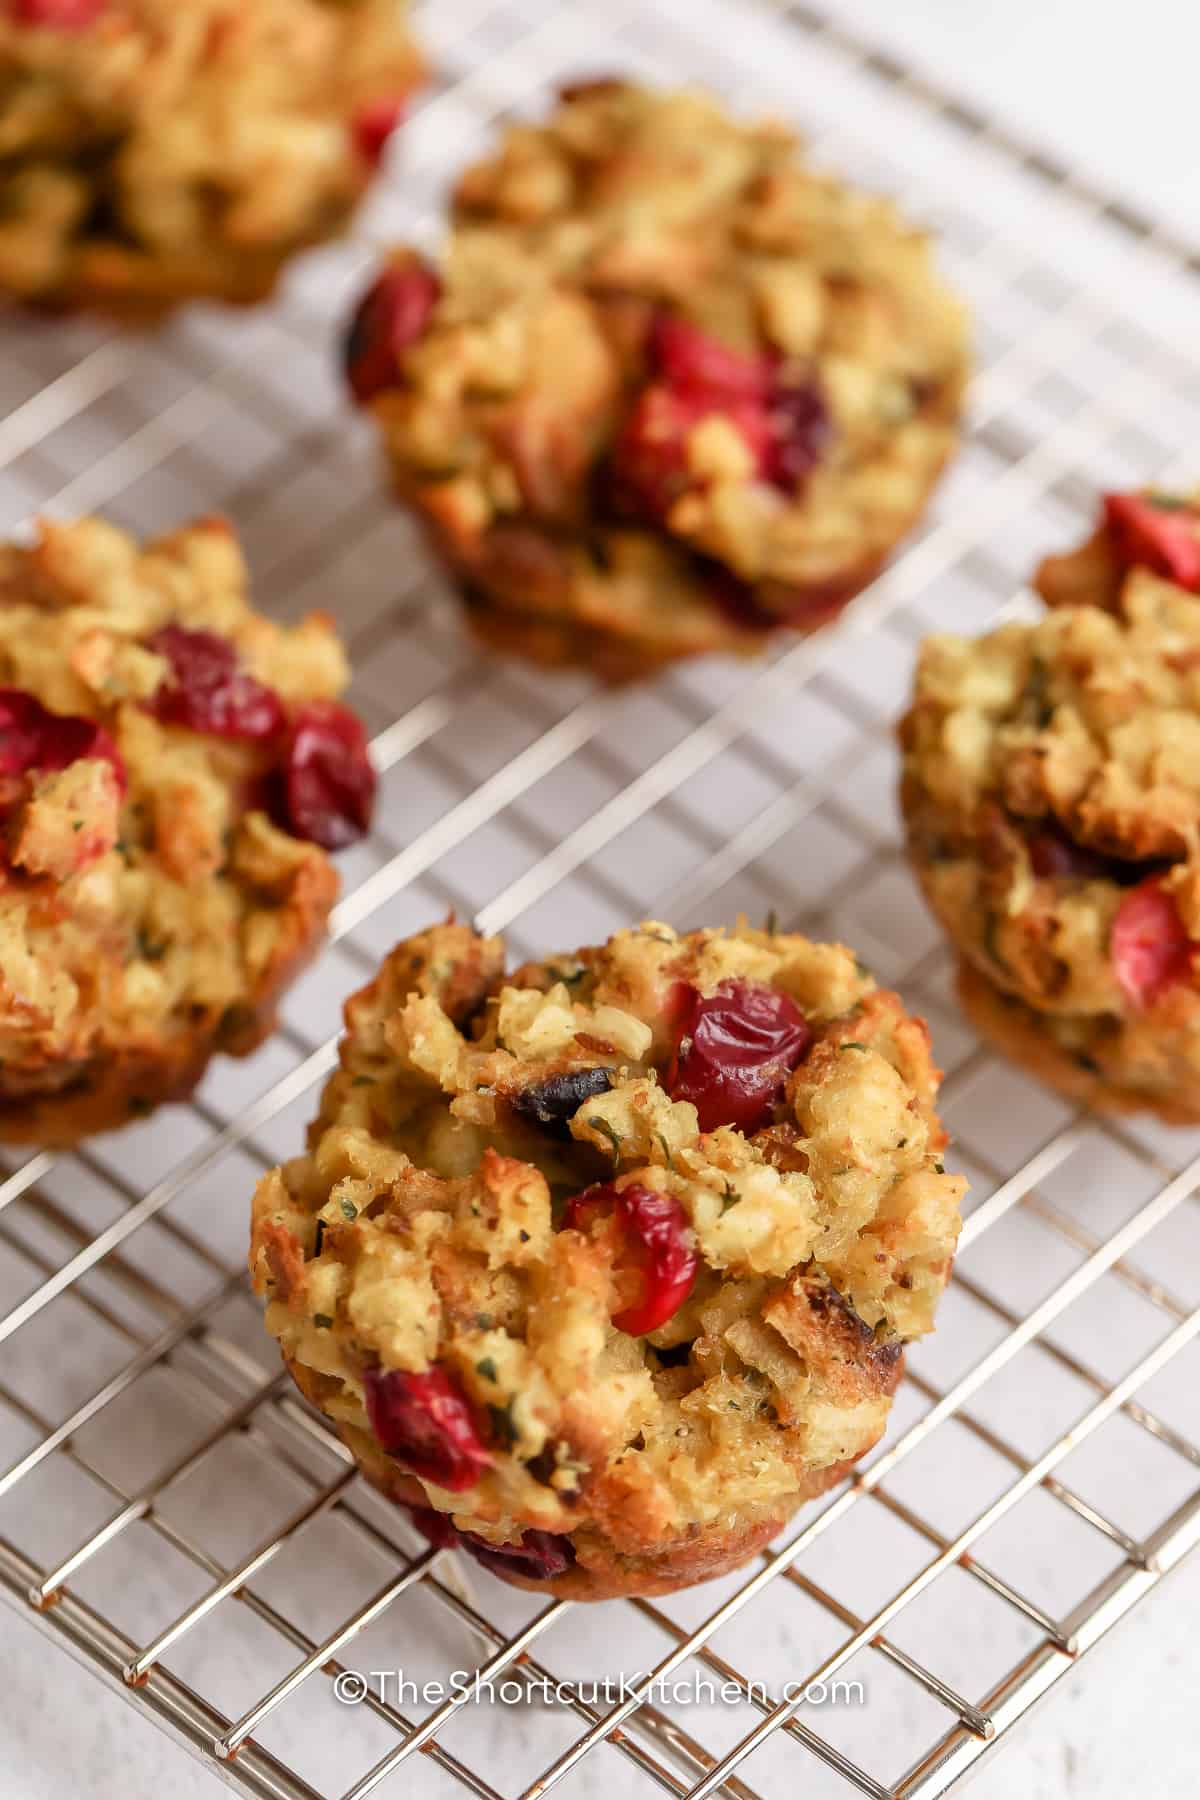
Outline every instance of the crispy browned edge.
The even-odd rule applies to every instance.
[[[590,1545],[588,1566],[578,1563],[551,1580],[539,1580],[489,1562],[489,1571],[515,1587],[575,1601],[593,1602],[624,1597],[662,1595],[735,1571],[768,1544],[802,1505],[834,1487],[853,1470],[857,1456],[816,1472],[800,1482],[788,1503],[746,1524],[697,1531],[665,1545],[661,1551],[638,1559],[614,1556],[603,1559]],[[428,1499],[421,1487],[359,1432],[353,1441],[338,1429],[364,1477],[390,1501],[405,1506],[428,1507]],[[320,1410],[323,1397],[338,1383],[301,1365],[285,1354],[284,1360],[300,1392]],[[896,1358],[883,1390],[893,1394],[903,1366],[903,1357]]]
[[[39,1096],[26,1090],[32,1072],[26,1071],[18,1088],[10,1082],[6,1092],[5,1070],[0,1067],[0,1142],[31,1143],[50,1148],[67,1148],[96,1133],[116,1129],[163,1103],[188,1098],[217,1050],[240,1057],[252,1053],[274,1029],[279,998],[297,975],[313,959],[324,938],[327,918],[339,890],[339,877],[324,853],[316,853],[298,869],[286,903],[292,918],[292,931],[239,1016],[234,1034],[223,1028],[220,1019],[207,1020],[196,1030],[155,1046],[141,1046],[95,1058],[56,1091]]]
[[[1200,1125],[1200,1084],[1189,1097],[1185,1091],[1171,1098],[1150,1096],[1143,1090],[1126,1088],[1080,1066],[1043,1028],[1037,1014],[1018,998],[1006,994],[979,972],[965,957],[958,958],[957,989],[962,1008],[979,1033],[1009,1059],[1063,1095],[1100,1113],[1153,1113],[1170,1125]]]
[[[780,635],[809,636],[830,622],[884,569],[898,546],[919,523],[946,466],[961,440],[956,432],[910,511],[887,545],[825,581],[795,588],[792,604],[797,612],[811,603],[814,617],[795,625],[782,616],[778,623],[757,628],[728,619],[714,601],[711,639],[689,650],[651,649],[631,635],[576,621],[568,611],[521,610],[508,586],[489,581],[486,533],[475,556],[466,560],[421,505],[419,488],[407,482],[393,464],[392,477],[395,496],[418,514],[431,550],[453,580],[463,603],[470,631],[487,647],[552,668],[586,667],[607,683],[618,684],[646,678],[678,661],[706,654],[756,655]],[[960,414],[966,373],[944,396],[949,422]]]

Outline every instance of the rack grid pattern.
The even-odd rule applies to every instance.
[[[7,1164],[0,1182],[0,1593],[243,1793],[286,1800],[392,1794],[599,1795],[608,1785],[680,1795],[917,1797],[943,1795],[1200,1540],[1200,1135],[1080,1115],[978,1046],[953,1008],[947,953],[916,899],[896,840],[891,735],[919,637],[932,628],[976,630],[1029,602],[1020,587],[1035,554],[1080,535],[1097,488],[1162,478],[1200,441],[1193,254],[800,4],[728,6],[724,0],[428,0],[417,21],[440,71],[355,239],[304,259],[275,305],[238,318],[196,307],[157,336],[117,335],[94,323],[6,320],[0,350],[0,527],[98,508],[141,532],[221,508],[245,537],[262,603],[286,617],[323,604],[347,632],[383,781],[378,831],[347,858],[330,951],[290,997],[281,1030],[252,1062],[215,1067],[194,1102],[75,1152]],[[259,1172],[294,1149],[334,1050],[330,1021],[391,941],[450,907],[508,935],[515,955],[590,939],[646,913],[687,925],[748,915],[846,938],[928,1015],[947,1075],[943,1108],[973,1188],[958,1269],[934,1338],[914,1352],[888,1437],[857,1473],[740,1575],[657,1602],[615,1602],[598,1613],[517,1593],[414,1541],[280,1374],[244,1277],[245,1204]],[[837,627],[757,664],[700,663],[628,693],[479,658],[405,521],[383,496],[369,434],[345,414],[330,349],[337,322],[380,241],[435,238],[443,185],[504,115],[536,110],[559,78],[614,67],[707,81],[745,109],[772,107],[804,125],[816,156],[889,191],[942,235],[945,263],[976,311],[979,365],[969,440],[921,532]],[[408,1687],[379,1681],[354,1709],[332,1698],[341,1671],[403,1671]],[[823,1705],[810,1683],[860,1683],[866,1704]],[[469,1704],[465,1671],[511,1689]],[[670,1676],[699,1683],[690,1702],[668,1691]]]

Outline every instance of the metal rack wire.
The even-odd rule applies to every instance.
[[[250,1065],[215,1068],[194,1103],[64,1157],[35,1153],[0,1180],[0,1593],[244,1793],[285,1800],[400,1792],[416,1766],[422,1794],[597,1793],[614,1779],[679,1795],[866,1794],[880,1800],[943,1795],[1200,1540],[1198,1135],[1080,1116],[989,1056],[954,1014],[946,952],[920,909],[896,848],[889,735],[919,636],[932,627],[977,629],[1013,603],[1034,553],[1078,533],[1097,486],[1158,477],[1200,439],[1200,361],[1179,348],[1196,303],[1192,252],[803,7],[679,1],[436,0],[418,21],[442,71],[356,241],[305,260],[277,305],[237,319],[197,307],[158,337],[116,336],[93,324],[6,323],[0,345],[0,524],[100,507],[140,531],[219,506],[247,540],[262,603],[287,615],[324,603],[348,634],[384,780],[380,829],[348,862],[330,952],[290,998],[281,1031]],[[615,1603],[597,1615],[515,1594],[480,1575],[473,1593],[356,1479],[343,1452],[282,1379],[241,1273],[247,1196],[260,1168],[296,1148],[315,1084],[332,1063],[335,1007],[395,937],[451,905],[510,935],[516,953],[584,940],[649,911],[685,924],[764,914],[850,939],[929,1016],[948,1075],[944,1108],[974,1186],[958,1272],[934,1339],[914,1352],[889,1437],[858,1474],[742,1574],[668,1600]],[[341,408],[327,341],[376,239],[434,233],[440,186],[504,111],[531,109],[565,73],[614,66],[708,81],[746,109],[772,106],[804,124],[821,158],[899,197],[937,229],[980,328],[971,438],[923,531],[838,627],[758,665],[697,664],[631,694],[479,660],[378,480],[368,439]],[[531,1691],[528,1705],[472,1703],[461,1680],[438,1702],[376,1686],[355,1710],[330,1698],[339,1672],[384,1668],[435,1684],[466,1668]],[[830,1709],[783,1693],[855,1675],[869,1704]],[[679,1703],[663,1682],[680,1670],[725,1685],[719,1703]],[[642,1671],[622,1697],[592,1686]]]

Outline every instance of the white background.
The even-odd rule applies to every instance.
[[[826,9],[1069,158],[1080,171],[1161,216],[1193,239],[1200,239],[1200,135],[1196,130],[1195,72],[1200,63],[1200,12],[1175,0],[1142,0],[1133,10],[1109,0],[1004,0],[826,0]],[[1200,1736],[1195,1727],[1197,1661],[1195,1620],[1200,1614],[1200,1564],[1193,1559],[1088,1660],[1077,1676],[1065,1680],[1013,1746],[980,1774],[970,1792],[980,1800],[1121,1800],[1141,1788],[1163,1800],[1200,1792]],[[25,1800],[56,1800],[74,1792],[106,1800],[214,1800],[220,1785],[17,1618],[0,1616],[4,1695],[0,1733],[0,1792]]]

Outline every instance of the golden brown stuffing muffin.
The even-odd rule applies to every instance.
[[[352,841],[367,825],[375,785],[362,726],[335,698],[346,680],[345,658],[329,621],[314,615],[294,629],[282,629],[251,610],[241,552],[223,520],[205,519],[145,547],[102,520],[41,522],[34,546],[0,548],[0,1139],[67,1144],[190,1091],[216,1048],[246,1054],[271,1028],[277,996],[319,944],[338,881],[326,852]]]
[[[976,641],[935,636],[922,648],[913,706],[900,728],[904,757],[902,797],[912,856],[927,898],[972,972],[963,976],[969,1009],[986,1031],[1066,1092],[1113,1105],[1142,1104],[1172,1118],[1200,1116],[1200,599],[1134,561],[1105,610],[1089,604],[1062,605],[1036,623],[1008,625]]]
[[[269,292],[286,258],[338,230],[365,189],[422,67],[404,26],[401,0],[0,0],[0,290],[41,302],[155,312],[190,296],[252,302]]]
[[[401,943],[346,1009],[346,1035],[304,1155],[265,1176],[255,1195],[251,1271],[299,1387],[333,1421],[371,1482],[407,1508],[433,1542],[460,1545],[505,1579],[581,1600],[666,1591],[735,1568],[774,1535],[800,1503],[835,1483],[883,1433],[906,1342],[928,1331],[954,1255],[964,1181],[945,1172],[927,1031],[840,946],[747,929],[679,934],[655,922],[505,976],[503,945],[451,921]]]
[[[465,594],[469,618],[487,641],[548,663],[582,663],[613,679],[638,675],[678,657],[714,650],[754,651],[778,625],[807,632],[827,620],[868,581],[918,516],[955,441],[967,364],[962,310],[936,277],[925,240],[884,200],[857,193],[804,165],[792,135],[777,123],[739,124],[700,92],[658,93],[615,79],[568,88],[547,124],[511,127],[495,154],[463,175],[454,198],[452,230],[439,271],[408,251],[397,251],[358,306],[344,348],[351,392],[379,423],[398,493],[416,509]]]

